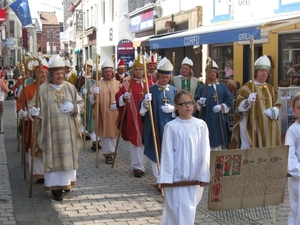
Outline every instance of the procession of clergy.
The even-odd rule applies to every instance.
[[[206,69],[206,83],[202,84],[199,79],[194,76],[192,60],[186,57],[182,60],[180,74],[173,77],[174,66],[166,57],[156,63],[153,54],[148,60],[139,55],[134,61],[129,63],[129,71],[127,71],[123,59],[119,60],[116,75],[112,59],[105,59],[101,65],[95,63],[90,59],[86,60],[82,72],[78,75],[73,72],[69,61],[58,55],[53,55],[48,61],[41,56],[39,64],[37,60],[30,64],[34,76],[20,78],[18,90],[17,107],[21,136],[23,128],[25,145],[28,153],[28,164],[31,165],[32,154],[34,155],[33,168],[33,177],[37,179],[37,183],[44,183],[45,189],[52,191],[55,200],[59,201],[63,200],[63,195],[70,191],[72,185],[76,184],[76,171],[78,167],[78,154],[83,148],[83,135],[89,136],[93,144],[90,148],[94,151],[100,149],[105,163],[112,164],[114,160],[118,135],[125,141],[129,141],[131,167],[134,177],[140,178],[144,175],[146,162],[150,160],[155,180],[159,178],[159,167],[156,162],[160,155],[165,125],[176,117],[174,110],[174,97],[179,90],[186,90],[194,99],[194,116],[202,119],[206,122],[209,132],[210,151],[223,149],[228,147],[231,134],[228,124],[228,113],[233,105],[233,93],[225,83],[218,81],[219,69],[215,61],[211,59]],[[266,56],[262,56],[255,63],[255,69],[270,69],[270,63]],[[243,104],[247,110],[256,99],[252,92],[249,97],[242,100],[248,104]],[[209,156],[205,161],[204,176],[209,178]],[[182,102],[182,106],[189,107],[191,102]],[[233,129],[239,129],[239,125],[234,124]],[[178,162],[183,169],[184,162]],[[155,126],[150,126],[153,121]],[[263,141],[268,141],[267,136]],[[156,141],[152,138],[156,135]],[[33,137],[36,136],[36,144]],[[246,132],[242,132],[245,137]],[[34,129],[36,133],[32,134]]]

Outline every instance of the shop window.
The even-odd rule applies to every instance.
[[[222,79],[233,79],[234,74],[233,55],[233,45],[231,44],[226,44],[224,45],[210,45],[210,51],[209,49],[211,59],[215,61],[217,64],[219,68],[219,78]]]
[[[279,39],[280,41],[279,46],[279,83],[281,82],[280,81],[284,80],[286,84],[293,85],[291,84],[300,85],[300,39],[299,34],[288,34],[286,35],[280,35]]]

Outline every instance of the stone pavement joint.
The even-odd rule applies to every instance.
[[[164,200],[156,189],[153,188],[154,180],[150,163],[148,162],[145,175],[141,178],[135,178],[130,167],[130,161],[129,144],[120,139],[118,154],[115,162],[115,166],[112,170],[111,165],[105,164],[105,159],[99,150],[99,165],[96,169],[96,153],[90,150],[92,143],[89,141],[86,142],[87,150],[79,153],[79,168],[77,171],[77,183],[65,197],[62,202],[54,201],[51,192],[45,191],[42,184],[37,184],[34,179],[32,197],[29,197],[29,185],[30,181],[28,171],[25,180],[23,173],[23,166],[21,162],[21,151],[18,151],[18,142],[16,133],[17,127],[15,108],[15,100],[4,101],[4,135],[0,135],[0,175],[2,179],[0,181],[0,224],[37,225],[43,224],[66,225],[86,225],[90,224],[107,225],[141,225],[158,224],[160,220],[163,208]],[[207,207],[208,191],[205,187],[202,199],[197,208],[195,224],[208,225],[259,225],[257,224],[269,225],[273,224],[272,219],[268,219],[256,218],[252,219],[246,218],[240,221],[222,221],[216,217],[216,213],[208,210]],[[285,201],[277,207],[276,214],[277,225],[285,225],[290,210],[288,196],[286,187]]]

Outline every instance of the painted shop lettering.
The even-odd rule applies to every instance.
[[[193,36],[185,37],[184,40],[184,45],[186,46],[199,45],[199,36],[197,35]]]
[[[250,33],[240,33],[238,37],[238,40],[241,41],[246,40],[250,40],[250,35],[251,37]]]

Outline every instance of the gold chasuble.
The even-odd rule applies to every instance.
[[[247,122],[247,134],[249,138],[251,145],[253,140],[252,133],[252,125],[254,125],[254,142],[255,146],[250,146],[253,148],[268,147],[279,146],[280,144],[279,123],[277,119],[272,120],[268,116],[264,114],[264,110],[269,108],[276,107],[280,108],[281,104],[278,100],[277,92],[270,84],[266,83],[262,85],[256,84],[254,86],[254,93],[257,91],[256,100],[253,104],[255,105],[255,110],[254,121],[252,121],[252,111],[251,107],[247,112],[238,112],[238,107],[242,101],[248,99],[249,93],[253,93],[252,88],[252,82],[248,82],[239,90],[239,95],[236,101],[237,109],[235,113],[235,116],[233,129],[230,146],[231,149],[238,149],[241,147],[240,134],[240,128],[239,126],[243,116],[246,116]]]

